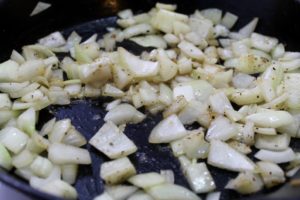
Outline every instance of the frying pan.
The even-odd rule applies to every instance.
[[[155,0],[77,0],[44,0],[52,5],[49,9],[33,17],[28,17],[36,4],[37,0],[0,0],[0,62],[7,60],[13,48],[19,50],[24,45],[36,42],[37,39],[59,29],[66,37],[74,30],[86,39],[94,33],[98,33],[100,36],[106,32],[106,27],[115,26],[116,19],[115,15],[120,9],[130,8],[137,12],[147,11],[156,4]],[[179,12],[186,13],[192,13],[196,8],[200,9],[214,7],[237,14],[240,18],[234,29],[237,29],[252,19],[257,16],[260,20],[257,32],[277,37],[282,42],[287,45],[287,51],[300,50],[300,0],[178,0],[176,1],[161,1],[161,2],[178,4]],[[139,173],[155,171],[162,169],[172,169],[175,174],[175,183],[189,187],[180,169],[179,164],[166,145],[152,145],[147,142],[148,135],[157,122],[161,119],[161,115],[149,116],[145,121],[136,125],[127,125],[125,133],[128,137],[133,140],[138,147],[138,152],[129,156],[134,163]],[[108,98],[74,100],[69,106],[51,106],[40,112],[39,126],[54,116],[59,119],[71,118],[73,124],[88,140],[102,126],[105,113],[103,104],[112,100]],[[250,196],[242,196],[232,191],[222,189],[229,179],[234,177],[238,174],[209,166],[217,186],[218,190],[222,191],[221,200],[243,199],[288,200],[300,200],[298,189],[287,183],[271,190],[265,190]],[[93,162],[91,166],[80,166],[78,178],[75,186],[79,194],[79,199],[89,200],[102,193],[104,184],[99,176],[100,164],[108,159],[89,145],[85,147],[90,151]],[[0,180],[35,199],[56,200],[61,199],[41,192],[30,187],[27,182],[17,177],[11,172],[0,171]],[[142,48],[129,42],[118,44],[137,54]],[[296,139],[291,142],[294,149],[300,151],[300,141]]]

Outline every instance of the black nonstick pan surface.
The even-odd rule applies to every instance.
[[[32,0],[0,0],[0,62],[8,59],[12,49],[19,49],[24,45],[36,42],[37,39],[59,29],[66,37],[74,30],[86,39],[96,32],[100,36],[105,33],[107,27],[114,27],[116,19],[115,15],[117,11],[126,8],[130,8],[137,12],[147,11],[154,6],[156,1],[148,0],[139,1],[129,0],[58,0],[44,1],[52,4],[51,8],[40,14],[33,17],[28,16],[38,1]],[[300,0],[294,0],[179,0],[177,1],[164,1],[178,4],[179,11],[185,13],[191,13],[196,9],[214,7],[237,14],[240,18],[238,23],[233,29],[237,29],[255,17],[260,17],[258,32],[276,37],[287,45],[288,50],[300,51]],[[138,152],[129,156],[135,165],[139,173],[154,171],[158,172],[162,169],[172,169],[175,174],[175,183],[189,187],[181,171],[178,163],[167,146],[161,145],[152,145],[147,142],[150,131],[162,117],[149,115],[146,120],[139,124],[126,126],[125,134],[133,140],[138,147]],[[88,140],[102,126],[105,113],[103,104],[112,100],[107,98],[91,99],[74,100],[69,106],[51,106],[40,112],[39,126],[54,116],[59,119],[71,118],[73,124]],[[222,189],[229,179],[234,177],[238,174],[208,166],[215,180],[218,190],[222,191],[221,200],[243,199],[290,200],[300,200],[300,192],[289,184],[269,190],[265,190],[257,194],[243,197],[232,191]],[[79,200],[89,200],[102,193],[104,184],[99,176],[100,164],[108,159],[89,145],[86,145],[92,156],[92,166],[80,166],[78,179],[75,185],[79,195]],[[0,180],[36,199],[60,199],[31,188],[29,184],[10,173],[0,170]],[[118,44],[137,54],[142,50],[139,46],[127,42]],[[300,151],[300,140],[293,140],[292,145],[295,149]]]

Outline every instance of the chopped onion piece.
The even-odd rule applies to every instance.
[[[15,50],[13,50],[11,55],[10,59],[16,62],[21,65],[22,64],[25,62],[25,58],[19,53]]]
[[[300,77],[300,74],[294,73],[289,73],[284,75],[284,89],[288,96],[288,98],[285,104],[289,107],[287,108],[295,109],[299,109],[300,107],[300,88],[296,86]]]
[[[262,95],[263,95],[265,100],[268,102],[272,101],[276,96],[276,89],[282,80],[284,75],[283,72],[283,70],[281,66],[276,64],[272,65],[270,65],[262,75],[262,80],[261,78],[260,86],[262,91]]]
[[[278,42],[279,41],[275,38],[273,38],[256,33],[252,33],[251,36],[251,43],[252,47],[266,52],[270,52],[273,48],[274,49]]]
[[[172,151],[174,156],[178,157],[184,155],[184,153],[183,140],[181,139],[179,140],[177,140],[170,143]]]
[[[212,193],[208,193],[206,197],[206,200],[220,200],[221,194],[221,192],[210,192]]]
[[[7,83],[0,83],[0,90],[5,93],[8,93],[9,95],[14,92],[19,91],[27,87],[30,83],[29,81],[24,81],[26,82],[17,83],[13,82]]]
[[[230,100],[237,104],[238,105],[243,105],[259,103],[264,101],[264,99],[260,87],[254,87],[256,88],[246,89],[238,89],[234,90],[230,96]]]
[[[147,192],[148,193],[155,199],[158,200],[171,200],[169,199],[176,200],[200,200],[200,197],[199,197],[195,194],[189,190],[181,186],[172,184],[161,184],[156,186],[155,186],[148,189]]]
[[[194,91],[192,86],[188,85],[179,85],[175,87],[174,86],[173,93],[173,98],[176,99],[176,97],[183,96],[187,101],[191,101],[191,100],[195,99]]]
[[[226,118],[220,115],[219,117],[218,117],[214,120],[211,123],[206,134],[206,140],[210,141],[215,139],[225,141],[237,135],[238,131],[235,125]]]
[[[299,69],[300,67],[300,59],[294,59],[296,60],[286,61],[280,61],[280,63],[282,66],[285,72],[288,72]]]
[[[193,190],[194,192],[199,193],[206,193],[212,191],[216,188],[214,181],[210,173],[207,168],[205,163],[192,163],[192,164],[188,166],[185,173],[190,186]]]
[[[140,78],[150,77],[153,76],[157,75],[157,74],[159,70],[159,66],[158,62],[146,61],[142,60],[134,55],[130,53],[126,50],[125,49],[120,47],[121,48],[118,48],[119,55],[121,62],[125,67],[129,69],[131,73],[133,73],[135,77]]]
[[[239,152],[244,154],[248,154],[252,152],[252,151],[249,145],[245,144],[246,143],[239,142],[235,140],[232,140],[227,143],[233,148]]]
[[[41,101],[46,98],[43,92],[39,89],[35,90],[26,94],[22,97],[21,96],[21,101],[26,102],[36,102]]]
[[[263,182],[259,175],[252,173],[254,172],[245,171],[247,172],[241,172],[236,178],[229,181],[225,187],[225,188],[230,189],[236,190],[238,192],[242,194],[249,194],[257,192],[263,188]]]
[[[93,200],[115,200],[106,192],[104,192],[100,195],[96,196]]]
[[[121,19],[125,19],[133,17],[133,14],[131,9],[127,9],[123,10],[117,13],[118,17],[123,18]]]
[[[33,173],[29,167],[25,167],[23,168],[18,168],[15,170],[15,174],[19,176],[24,179],[29,181],[32,177],[34,177]]]
[[[174,21],[173,24],[173,33],[176,35],[185,34],[190,32],[191,30],[190,26],[183,22],[179,21]]]
[[[164,35],[163,38],[169,45],[173,46],[179,43],[180,42],[179,38],[175,35],[170,33],[168,33]]]
[[[40,87],[40,84],[39,84],[35,82],[21,89],[16,91],[10,92],[10,97],[13,98],[17,98],[25,96],[25,95],[30,93],[34,91]]]
[[[209,97],[209,100],[212,111],[217,113],[220,114],[224,114],[226,109],[230,109],[233,110],[233,108],[230,102],[224,92],[217,92]]]
[[[40,13],[44,11],[50,7],[51,7],[51,4],[39,1],[36,5],[32,12],[31,12],[30,16],[33,16]]]
[[[285,48],[283,44],[282,43],[278,44],[272,51],[271,54],[273,59],[277,59],[281,58],[284,54],[285,52]]]
[[[286,176],[290,178],[294,176],[295,176],[296,172],[297,174],[300,168],[300,166],[296,167],[292,168],[294,169],[289,170],[286,172]]]
[[[254,123],[250,121],[246,121],[246,122],[241,132],[242,134],[242,142],[246,143],[244,144],[253,145],[254,143],[254,138],[255,140],[254,133],[255,135],[254,128]]]
[[[57,121],[54,125],[51,132],[50,131],[48,137],[50,142],[61,142],[68,130],[70,129],[71,125],[71,120],[69,119],[62,119],[64,120]]]
[[[263,161],[268,161],[276,163],[285,163],[291,161],[295,158],[295,154],[293,150],[290,148],[285,149],[287,150],[279,151],[275,151],[265,150],[263,149],[257,152],[254,156],[256,158]]]
[[[219,24],[221,20],[222,16],[222,10],[215,8],[209,8],[207,9],[201,10],[200,13],[206,18],[210,20],[215,24]]]
[[[119,184],[121,185],[115,185],[111,186],[107,185],[105,186],[105,190],[113,199],[114,200],[119,200],[126,199],[137,191],[138,189],[137,187],[130,185],[125,185]]]
[[[156,185],[159,185],[166,182],[165,178],[161,175],[157,173],[153,172],[149,172],[151,173],[146,173],[140,174],[133,176],[128,179],[128,182],[138,187],[143,188],[150,188]]]
[[[139,85],[140,87],[138,89],[138,93],[140,96],[142,104],[147,106],[151,106],[156,104],[157,102],[158,95],[157,94],[157,89],[155,88],[146,81],[141,81]]]
[[[281,151],[285,150],[289,147],[290,141],[290,137],[288,134],[274,135],[265,135],[257,134],[255,138],[255,147],[259,149],[263,149],[277,151]]]
[[[51,182],[56,180],[60,180],[61,176],[61,168],[58,166],[54,165],[52,169],[50,174],[49,174],[47,178],[40,178],[31,174],[30,176],[30,173],[25,171],[27,168],[23,168],[20,170],[23,174],[25,173],[29,173],[25,176],[29,176],[29,180],[30,186],[31,186],[38,189],[43,187],[45,185]],[[31,169],[30,172],[32,171]],[[22,169],[26,169],[24,170]]]
[[[40,153],[47,149],[49,147],[50,143],[48,140],[37,133],[36,132],[32,134],[30,139],[28,140],[26,148],[32,152],[35,153]]]
[[[233,84],[234,87],[237,88],[248,88],[252,85],[255,80],[255,77],[251,76],[247,74],[241,73],[237,73],[233,78],[232,80]]]
[[[206,39],[206,40],[212,37],[213,37],[213,24],[210,20],[206,19],[201,16],[201,18],[191,17],[189,20],[189,24],[193,32],[195,32],[202,38]],[[206,42],[206,46],[207,44],[209,42]]]
[[[177,5],[175,4],[171,4],[159,3],[159,2],[155,4],[155,7],[159,9],[163,9],[171,11],[175,11],[177,7]]]
[[[183,95],[181,95],[177,97],[176,98],[167,108],[163,113],[163,117],[166,118],[173,114],[175,114],[179,112],[185,108],[188,103]],[[173,97],[172,98],[173,100]]]
[[[210,146],[210,150],[208,156],[208,164],[212,165],[213,166],[232,171],[238,171],[236,172],[243,171],[253,171],[255,168],[255,164],[247,157],[234,149],[227,144],[223,142],[216,140],[212,140]]]
[[[205,115],[209,115],[208,110],[208,105],[196,100],[192,100],[186,104],[188,105],[183,106],[185,107],[178,113],[178,117],[183,124],[191,124],[197,121],[201,124],[199,120],[203,120]]]
[[[61,180],[55,180],[47,184],[40,188],[42,191],[53,194],[53,195],[58,196],[63,198],[72,199],[77,199],[78,194],[74,187],[73,187],[67,183]]]
[[[68,93],[61,88],[50,88],[48,95],[49,95],[49,98],[52,104],[59,105],[66,105],[70,104],[70,97]]]
[[[8,151],[5,147],[5,146],[0,143],[0,166],[7,170],[10,170],[12,167],[12,159],[9,152]]]
[[[124,103],[122,104],[121,104],[112,109],[105,115],[104,119],[107,123],[107,121],[111,121],[117,125],[123,124],[126,123],[138,123],[145,119],[145,115],[137,110],[132,106],[130,104],[126,104]]]
[[[174,140],[184,137],[187,133],[186,129],[184,127],[176,115],[173,114],[168,117],[155,126],[151,133],[149,137],[149,142],[152,143],[168,143]]]
[[[123,91],[116,87],[110,84],[105,84],[102,91],[102,95],[104,96],[108,96],[112,97],[117,98],[124,96],[126,94]]]
[[[167,105],[170,105],[172,103],[173,97],[173,93],[171,89],[165,84],[161,83],[159,86],[159,101]]]
[[[86,85],[84,88],[84,95],[87,97],[96,97],[101,95],[101,89],[92,87],[93,86]]]
[[[250,55],[242,55],[241,57],[237,58],[229,59],[225,61],[224,66],[234,68],[236,71],[248,74],[252,74],[264,72],[267,67],[269,66],[270,62],[267,58],[261,56],[249,54]]]
[[[163,9],[159,9],[157,13],[152,17],[150,22],[153,27],[166,33],[172,33],[173,31],[173,23],[174,21],[178,21],[187,22],[188,21],[188,17],[189,16],[178,13],[177,13]]]
[[[83,137],[79,131],[78,131],[73,127],[71,127],[67,132],[63,138],[62,141],[62,143],[78,147],[80,147],[86,144],[87,142],[84,136]]]
[[[238,15],[237,17],[235,14],[228,12],[226,12],[221,21],[221,24],[228,28],[229,29],[231,29],[235,24],[238,19]]]
[[[276,128],[289,124],[293,122],[293,118],[288,112],[284,111],[280,111],[270,110],[266,109],[264,112],[260,112],[247,116],[246,119],[252,121],[256,126],[270,128]]]
[[[185,39],[195,45],[199,47],[201,50],[207,47],[208,45],[207,41],[196,32],[192,31],[193,32],[190,32],[186,34],[185,35]],[[176,44],[180,42],[178,38],[178,40],[177,42],[174,37],[174,40],[175,41],[171,41],[172,43],[170,44]],[[169,39],[168,37],[167,39]]]
[[[56,164],[90,164],[91,162],[91,158],[89,152],[85,149],[80,149],[82,148],[75,147],[68,145],[58,143],[54,143],[50,145],[48,149],[48,156],[50,160],[51,161]]]
[[[150,33],[150,34],[154,32],[153,28],[149,24],[143,23],[141,24],[139,24],[131,26],[127,28],[123,31],[125,39],[126,38],[130,38],[134,36],[146,34]]]
[[[145,35],[147,36],[142,36],[130,38],[130,40],[131,40],[140,45],[144,47],[152,47],[165,49],[167,48],[167,44],[165,40],[160,36],[154,35]]]
[[[128,200],[153,200],[153,198],[149,195],[147,193],[140,191],[138,191],[136,192],[127,199]]]
[[[12,103],[8,95],[9,94],[1,93],[0,94],[0,110],[10,110],[12,106]]]
[[[69,84],[65,86],[64,89],[71,97],[75,97],[75,98],[79,96],[81,91],[81,84]]]
[[[114,159],[126,156],[135,152],[137,149],[136,145],[123,133],[121,131],[117,126],[110,121],[108,121],[108,122],[104,124],[94,136],[90,139],[89,143],[107,156],[112,159]]]
[[[78,165],[74,164],[65,164],[67,165],[62,165],[61,167],[62,179],[66,182],[70,184],[74,184],[75,183],[78,171]]]
[[[232,109],[225,109],[225,114],[227,118],[234,122],[239,121],[244,118],[243,117],[239,112],[238,112]]]
[[[1,73],[0,76],[0,82],[12,82],[17,81],[17,72],[19,68],[19,64],[17,62],[10,60],[7,61],[0,64]]]
[[[26,149],[25,149],[18,154],[13,156],[12,159],[12,165],[17,168],[22,168],[27,166],[31,164],[33,161],[35,157],[35,154],[34,154],[28,150]]]
[[[177,73],[177,67],[176,63],[175,63],[170,59],[165,51],[161,49],[158,49],[157,60],[159,61],[160,67],[159,74],[161,77],[163,81],[167,81],[173,78]]]
[[[17,122],[17,127],[21,130],[28,134],[30,136],[35,132],[36,116],[36,112],[33,108],[29,108],[29,109],[25,111],[18,117]]]
[[[16,154],[20,152],[26,145],[28,140],[28,136],[25,133],[18,129],[14,127],[6,127],[0,131],[0,141],[7,149]]]
[[[261,174],[264,184],[269,188],[285,182],[285,176],[283,171],[277,164],[270,162],[265,161],[261,161],[256,163],[259,169],[258,169],[260,174]]]
[[[105,180],[106,183],[109,184],[116,184],[122,182],[133,175],[137,173],[136,172],[135,168],[131,162],[127,157],[123,157],[112,161],[104,162],[101,166],[100,173],[100,177]]]
[[[191,160],[189,159],[185,156],[179,156],[178,159],[180,163],[181,167],[181,170],[184,172],[182,173],[186,173],[187,167],[192,164]]]
[[[160,170],[160,173],[164,178],[167,184],[168,183],[174,184],[175,179],[173,170]]]
[[[255,127],[255,133],[258,133],[264,135],[273,135],[273,136],[277,134],[276,129],[274,128],[261,128]]]
[[[258,18],[255,18],[246,25],[239,30],[239,33],[243,35],[245,37],[249,37],[253,31],[254,31],[256,27],[258,22]]]
[[[53,164],[46,158],[39,156],[37,156],[33,161],[30,166],[30,168],[34,174],[40,177],[44,178],[48,177],[51,172],[53,168]]]
[[[114,108],[119,105],[120,105],[121,101],[120,99],[117,99],[107,104],[105,110],[108,111],[112,110]]]
[[[204,53],[198,48],[193,44],[189,42],[185,41],[183,41],[178,44],[178,47],[184,54],[193,59],[199,60],[203,60],[204,58]]]
[[[61,33],[57,31],[57,32],[52,33],[47,36],[40,39],[39,40],[39,44],[40,44],[47,47],[53,48],[62,46],[66,44],[66,42],[64,38]]]

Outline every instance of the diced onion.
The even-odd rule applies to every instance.
[[[23,132],[16,128],[12,127],[6,127],[0,131],[0,142],[9,150],[16,154],[20,152],[26,145],[27,144],[28,136]]]
[[[124,185],[120,184],[122,185],[111,185],[113,186],[107,185],[105,187],[105,191],[114,199],[126,199],[137,191],[138,189],[137,187],[128,185]]]
[[[252,171],[255,169],[255,165],[249,158],[242,154],[232,148],[227,144],[217,140],[213,140],[211,141],[210,150],[208,156],[208,163],[211,165],[221,168],[233,171]]]
[[[89,143],[99,150],[100,151],[109,157],[109,158],[114,159],[126,156],[133,153],[137,150],[137,148],[133,142],[124,134],[121,131],[117,126],[110,121],[108,121],[108,122],[104,124],[94,136],[90,139]]]
[[[227,189],[232,189],[237,191],[242,194],[249,194],[254,193],[262,189],[263,185],[263,183],[262,179],[258,175],[248,171],[244,172],[242,172],[234,179],[229,181],[227,185],[226,186]]]
[[[151,132],[150,136],[149,137],[149,142],[152,143],[167,143],[180,138],[186,135],[187,134],[186,130],[176,115],[172,115],[162,121],[158,124],[156,126]]]
[[[255,158],[256,158],[263,161],[268,161],[276,163],[285,163],[290,161],[294,159],[295,158],[295,154],[293,150],[291,148],[287,148],[286,150],[281,151],[277,151],[263,150],[263,149],[259,151],[255,154]]]
[[[256,17],[238,31],[230,31],[239,18],[235,15],[227,11],[223,17],[223,11],[217,8],[208,8],[197,10],[191,15],[182,14],[176,11],[177,5],[173,4],[157,3],[150,11],[135,15],[130,8],[119,12],[116,23],[120,27],[105,27],[106,34],[93,33],[85,40],[74,31],[65,39],[61,32],[56,31],[39,39],[36,44],[24,46],[21,53],[13,50],[8,60],[0,63],[0,167],[9,170],[15,167],[15,173],[28,181],[32,187],[64,198],[76,199],[78,195],[75,189],[70,185],[75,183],[80,164],[92,164],[91,155],[85,147],[87,140],[71,123],[71,119],[51,119],[39,128],[38,118],[40,110],[52,105],[69,105],[73,99],[106,97],[114,99],[105,105],[106,113],[104,120],[98,113],[93,116],[93,120],[105,122],[97,132],[89,136],[88,149],[95,148],[110,159],[100,164],[100,177],[106,184],[102,195],[97,196],[95,200],[192,200],[201,199],[195,193],[209,193],[206,198],[216,200],[220,198],[220,192],[214,192],[218,183],[214,181],[203,159],[211,166],[239,173],[237,177],[229,181],[226,187],[242,194],[250,194],[260,190],[264,187],[270,188],[286,181],[285,175],[292,176],[299,168],[299,154],[290,148],[291,138],[300,138],[300,89],[299,84],[300,52],[286,51],[285,46],[276,38],[254,32],[258,22]],[[138,172],[127,156],[135,153],[140,145],[134,143],[127,135],[127,123],[136,124],[141,122],[149,115],[158,115],[161,111],[163,119],[152,129],[147,141],[154,144],[169,143],[174,156],[178,158],[182,172],[186,177],[192,191],[174,184],[174,174],[172,170],[161,170],[160,174],[156,172]],[[126,39],[141,46],[141,53],[138,48],[132,52],[119,45],[126,46]],[[254,146],[258,150],[254,155],[254,159],[262,160],[255,163],[247,155],[252,152]],[[285,173],[277,164],[290,162]],[[46,9],[50,5],[39,2],[37,8],[41,5]],[[194,130],[188,125],[200,125]],[[117,185],[126,181],[132,185]],[[32,14],[36,14],[42,10],[35,9]],[[60,58],[66,54],[71,55]]]
[[[56,164],[89,164],[91,163],[91,159],[90,155],[87,150],[75,147],[68,145],[58,143],[54,143],[50,145],[48,149],[48,156],[51,161]]]
[[[190,185],[194,192],[199,193],[204,193],[212,191],[216,188],[214,181],[210,173],[207,168],[205,163],[198,163],[196,164],[192,164],[187,167],[186,172],[187,179]]]
[[[138,187],[143,188],[148,188],[152,187],[156,185],[159,185],[165,182],[166,181],[163,176],[157,173],[155,173],[151,172],[153,173],[149,173],[139,174],[134,176],[128,179],[129,182]]]
[[[148,189],[147,191],[152,197],[158,200],[165,200],[169,199],[176,200],[183,200],[181,199],[190,200],[200,200],[200,197],[199,197],[195,194],[189,190],[181,186],[172,184],[161,184]]]
[[[8,170],[10,170],[12,167],[12,159],[10,155],[10,154],[5,147],[6,146],[3,146],[0,142],[0,166]]]
[[[135,168],[131,162],[127,157],[123,157],[115,160],[106,162],[101,165],[100,176],[103,180],[104,179],[107,184],[114,184],[122,182],[133,175],[137,173],[136,172]]]

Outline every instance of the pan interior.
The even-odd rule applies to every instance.
[[[129,156],[139,173],[154,171],[158,172],[162,169],[173,169],[175,176],[175,183],[187,187],[189,187],[180,169],[179,163],[170,150],[168,146],[162,145],[152,145],[148,143],[148,136],[153,128],[161,119],[160,115],[155,116],[149,115],[142,123],[135,125],[126,125],[125,133],[138,146],[138,151],[134,154]],[[57,119],[70,118],[73,124],[88,140],[104,123],[103,119],[106,113],[103,104],[112,100],[107,98],[102,98],[98,99],[92,99],[74,100],[69,106],[51,106],[40,112],[39,126],[52,117],[56,117]],[[104,189],[104,182],[100,179],[99,172],[101,163],[109,159],[88,144],[86,148],[90,151],[92,159],[92,166],[80,166],[79,173],[75,186],[79,195],[79,199],[89,200],[100,194]],[[81,24],[62,30],[62,32],[66,37],[74,30],[85,39],[96,33],[101,37],[106,31],[106,27],[116,27],[116,17],[109,17]],[[217,190],[222,192],[221,200],[227,200],[238,199],[242,197],[235,192],[223,189],[229,179],[235,177],[237,173],[221,170],[207,165],[217,185]],[[295,37],[288,37],[288,34],[283,29],[278,30],[270,25],[264,29],[259,27],[258,32],[274,35],[271,32],[278,34],[279,40],[283,39],[293,51],[298,49],[300,43],[290,41]],[[282,191],[286,186],[275,188],[271,190],[264,190],[257,194],[251,196],[251,198],[256,199],[262,195],[277,194],[273,192]],[[250,18],[252,10],[247,11],[248,6],[244,5],[244,10],[247,16],[240,11],[235,13],[241,16],[241,25],[245,24]],[[14,186],[20,188],[28,184],[14,175],[14,179],[10,179],[5,181]],[[143,49],[131,43],[119,43],[130,51],[138,53]],[[294,149],[300,150],[300,140],[294,139],[291,144]],[[233,7],[232,3],[237,1],[229,0],[223,9]],[[217,7],[218,1],[207,1],[210,7]],[[264,9],[269,1],[263,1],[266,3],[261,6],[258,6],[257,9]],[[27,190],[27,192],[33,195],[37,191],[31,188],[31,191]],[[271,24],[278,18],[275,16],[273,21],[269,21],[268,25]],[[201,3],[202,7],[207,7],[205,3]],[[293,192],[285,193],[287,195],[293,195]],[[188,128],[195,128],[198,126],[195,125]],[[279,19],[278,24],[284,23]],[[47,199],[54,199],[50,197],[44,196]],[[188,5],[189,8],[193,5],[192,3]],[[290,21],[286,21],[286,23],[293,23]],[[281,15],[280,17],[285,17],[285,15]],[[292,32],[293,35],[298,32]],[[300,37],[298,36],[298,42]]]

